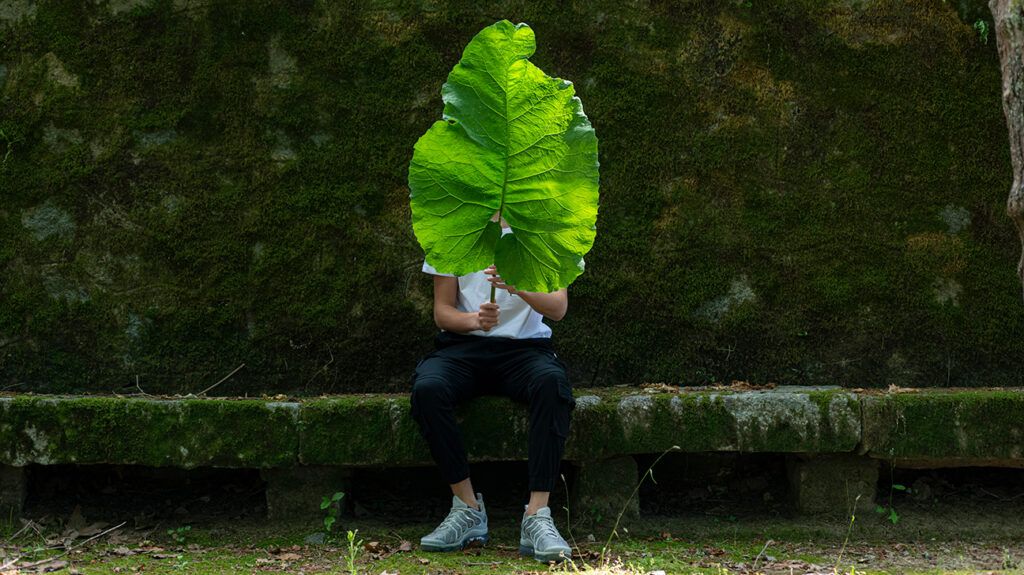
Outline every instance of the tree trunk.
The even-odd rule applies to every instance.
[[[1022,254],[1017,271],[1024,289],[1024,0],[989,0],[989,6],[994,18],[994,28],[1001,64],[1003,83],[1003,106],[1008,125],[1011,156],[1014,176],[1007,204],[1007,212],[1016,225],[1022,244]]]

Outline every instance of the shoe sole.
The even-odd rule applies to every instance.
[[[482,536],[475,536],[464,540],[460,543],[457,543],[445,546],[437,546],[421,543],[420,548],[421,550],[429,552],[445,552],[461,550],[469,546],[479,544],[481,546],[489,542],[489,533]]]
[[[539,554],[532,548],[520,545],[519,550],[520,555],[525,556],[532,557],[539,562],[546,563],[553,561],[560,562],[572,557],[569,555],[563,555],[564,552],[556,552],[549,555]]]

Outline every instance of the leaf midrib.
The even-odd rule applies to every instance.
[[[511,64],[505,67],[503,90],[504,112],[503,119],[506,123],[506,140],[505,145],[503,178],[497,222],[500,228],[507,187],[508,179],[511,137],[510,138],[511,127],[511,123],[508,118],[509,81],[508,75]]]

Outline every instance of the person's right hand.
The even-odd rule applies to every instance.
[[[486,301],[480,305],[478,316],[479,330],[488,331],[498,323],[500,314],[499,305]]]

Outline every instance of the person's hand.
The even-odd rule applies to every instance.
[[[503,279],[499,276],[495,264],[485,269],[484,273],[491,276],[486,279],[497,289],[504,289],[511,295],[516,295],[519,291],[513,286],[505,284]]]
[[[478,316],[479,330],[488,331],[499,323],[500,307],[495,303],[485,302],[480,305]]]

